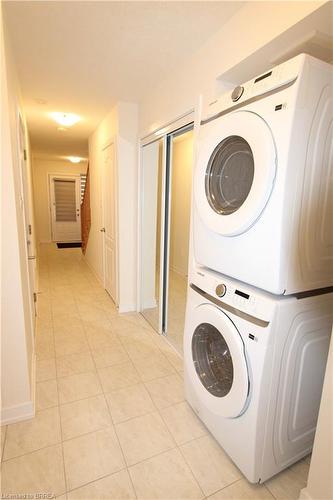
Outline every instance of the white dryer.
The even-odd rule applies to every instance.
[[[209,111],[203,119],[198,132],[197,157],[194,175],[194,209],[193,236],[195,260],[199,264],[276,294],[289,294],[333,285],[333,66],[303,54],[282,64],[226,94],[209,106]]]
[[[298,298],[272,295],[215,273],[199,270],[192,277],[188,297],[184,341],[184,366],[186,398],[196,413],[249,481],[255,483],[264,481],[308,454],[312,449],[332,326],[333,304],[333,293]]]

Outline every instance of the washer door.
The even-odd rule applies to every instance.
[[[191,345],[186,346],[189,352],[185,353],[197,391],[200,393],[200,397],[210,410],[219,415],[226,417],[235,417],[241,414],[246,404],[249,391],[249,377],[242,338],[234,324],[225,313],[215,306],[208,304],[204,304],[195,309],[192,317],[191,326],[192,332]]]
[[[256,114],[248,111],[239,111],[221,117],[206,125],[210,127],[210,132],[205,140],[200,143],[197,166],[195,173],[195,196],[196,206],[205,224],[213,231],[224,236],[232,236],[241,234],[251,227],[260,216],[271,194],[275,177],[277,157],[274,141],[270,130],[265,121]]]

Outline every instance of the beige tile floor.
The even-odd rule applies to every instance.
[[[113,499],[182,500],[188,499],[261,500],[296,500],[305,485],[310,461],[305,459],[261,486],[250,485],[197,418],[184,400],[182,384],[182,361],[165,340],[157,335],[141,316],[134,313],[120,315],[83,260],[79,249],[58,249],[53,245],[43,245],[41,249],[37,331],[36,338],[37,370],[36,418],[1,428],[2,476],[2,494],[53,493],[58,499]]]

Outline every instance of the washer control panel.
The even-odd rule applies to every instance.
[[[269,320],[274,310],[275,304],[270,295],[267,293],[235,280],[232,280],[225,276],[221,276],[206,269],[202,268],[198,268],[193,276],[193,284],[207,294],[208,300],[210,295],[211,297],[219,300],[223,309],[223,304],[229,305],[238,310],[263,320]]]

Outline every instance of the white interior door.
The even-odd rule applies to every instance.
[[[116,236],[117,232],[116,223],[116,194],[117,196],[116,187],[115,158],[115,145],[112,143],[103,150],[103,174],[102,178],[103,222],[103,226],[101,230],[103,234],[104,273],[104,286],[106,290],[110,295],[117,305],[118,302],[117,291],[117,243]]]
[[[80,176],[60,176],[52,175],[50,179],[51,209],[52,227],[52,240],[59,242],[77,242],[81,241],[81,225],[80,202]]]
[[[33,207],[31,186],[32,186],[29,168],[28,166],[25,136],[25,127],[21,116],[19,113],[19,141],[20,163],[21,188],[22,204],[24,215],[24,221],[27,249],[27,260],[29,284],[29,300],[31,312],[31,316],[34,330],[34,319],[36,315],[36,247],[34,234],[33,213]]]

